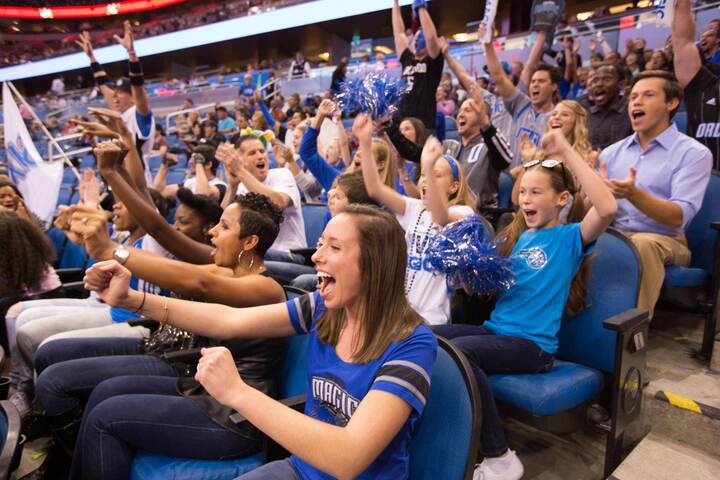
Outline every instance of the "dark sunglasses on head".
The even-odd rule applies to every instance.
[[[566,169],[563,162],[561,161],[551,159],[543,160],[535,159],[523,164],[523,168],[526,170],[535,166],[539,165],[543,167],[543,168],[552,169],[560,165],[562,169],[563,187],[564,185],[565,190],[570,190],[568,185]]]

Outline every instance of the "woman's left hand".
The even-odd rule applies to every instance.
[[[228,349],[224,347],[202,348],[202,357],[198,364],[195,379],[204,387],[207,392],[223,405],[229,406],[247,387],[241,378],[238,372],[232,355]]]

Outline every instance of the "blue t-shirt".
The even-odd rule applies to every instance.
[[[318,291],[286,302],[292,324],[297,334],[310,334],[307,353],[308,363],[307,398],[305,414],[326,423],[342,427],[346,426],[358,406],[370,390],[380,390],[398,396],[412,407],[411,415],[396,436],[372,464],[357,479],[403,479],[409,476],[409,446],[414,424],[420,416],[427,401],[431,381],[430,376],[436,357],[437,341],[430,329],[424,325],[418,326],[409,337],[397,343],[392,343],[381,357],[365,364],[347,363],[338,357],[333,346],[322,343],[316,335],[316,322],[326,310]],[[333,478],[293,455],[290,459],[303,480]]]
[[[240,88],[240,95],[245,98],[248,99],[254,97],[255,87],[254,85],[247,85],[243,84]]]
[[[527,230],[521,234],[511,253],[512,267],[515,283],[512,287],[501,294],[489,319],[482,325],[497,335],[515,336],[531,340],[549,354],[554,354],[559,346],[557,337],[572,281],[578,271],[584,257],[593,251],[593,244],[583,249],[579,223],[571,223],[546,229],[533,231]]]

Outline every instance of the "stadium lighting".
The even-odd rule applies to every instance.
[[[138,55],[142,57],[191,48],[214,43],[344,18],[390,9],[391,2],[384,0],[369,0],[346,2],[335,0],[317,0],[267,12],[263,12],[250,17],[246,16],[137,40],[135,46]],[[8,67],[0,69],[0,81],[17,80],[87,68],[89,64],[86,55],[81,52]],[[99,62],[105,64],[127,60],[127,53],[120,44],[96,49],[95,54]],[[400,6],[412,4],[412,0],[400,0]]]

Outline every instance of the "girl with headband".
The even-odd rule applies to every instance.
[[[372,123],[367,115],[359,115],[352,129],[360,144],[363,176],[369,196],[395,214],[406,233],[408,256],[405,291],[411,306],[432,325],[447,324],[450,320],[450,302],[452,292],[448,292],[445,276],[432,272],[427,263],[425,253],[432,236],[447,224],[473,214],[473,207],[476,203],[465,181],[464,174],[455,159],[442,153],[442,146],[436,138],[432,137],[425,143],[421,158],[422,173],[418,184],[421,194],[420,200],[403,196],[381,182],[377,169],[371,164]]]

